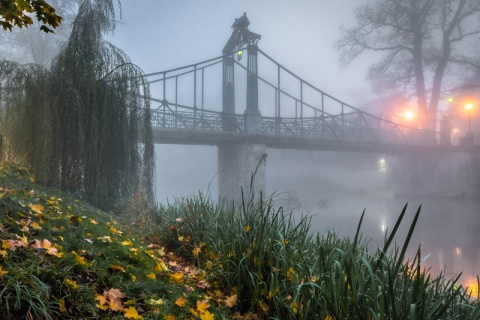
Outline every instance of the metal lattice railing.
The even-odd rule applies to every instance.
[[[270,136],[285,136],[311,138],[343,141],[363,143],[367,142],[381,144],[391,143],[421,145],[436,145],[438,140],[437,133],[399,125],[392,122],[380,121],[374,118],[369,119],[363,114],[358,114],[351,114],[347,117],[343,116],[326,116],[301,118],[262,117],[260,124],[261,130],[258,134]],[[158,109],[152,111],[152,127],[162,128],[197,130],[199,135],[203,132],[220,132],[224,131],[244,133],[245,117],[241,115],[204,110],[197,110],[183,106],[164,105]],[[180,108],[188,111],[179,111]]]
[[[440,141],[440,133],[402,125],[365,112],[349,105],[331,96],[310,84],[282,66],[262,51],[257,51],[265,57],[266,61],[273,63],[277,73],[273,80],[268,80],[260,75],[256,75],[262,86],[262,95],[271,97],[268,103],[261,102],[261,106],[267,115],[258,119],[260,126],[254,135],[263,135],[267,137],[293,137],[313,139],[335,140],[339,142],[379,144],[400,144],[426,146],[437,146]],[[207,110],[206,105],[213,105],[222,110],[221,102],[205,102],[205,79],[210,76],[207,71],[220,65],[224,57],[218,57],[191,65],[147,75],[160,78],[149,81],[150,84],[161,83],[162,99],[149,98],[152,102],[156,102],[161,105],[152,111],[152,126],[156,128],[196,131],[199,136],[203,132],[232,132],[247,135],[245,128],[247,120],[243,115]],[[236,61],[235,65],[240,67],[240,70],[247,71],[245,66]],[[283,80],[288,76],[292,81]],[[295,94],[293,89],[298,86]]]

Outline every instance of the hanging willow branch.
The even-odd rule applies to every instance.
[[[1,100],[4,113],[4,132],[9,142],[11,153],[23,156],[39,181],[72,191],[98,205],[107,208],[136,191],[140,190],[153,200],[154,155],[150,119],[149,88],[141,70],[129,61],[128,57],[119,49],[102,39],[102,34],[114,29],[114,8],[111,0],[86,0],[81,6],[68,44],[55,59],[50,70],[34,66],[20,66],[6,61],[0,62],[0,78],[2,82]]]

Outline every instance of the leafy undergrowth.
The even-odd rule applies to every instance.
[[[177,201],[174,206],[161,209],[162,222],[158,227],[159,233],[169,229],[163,237],[170,248],[189,261],[195,261],[203,269],[213,273],[227,291],[237,294],[237,310],[241,313],[263,319],[320,319],[324,320],[343,319],[480,319],[480,304],[468,288],[464,288],[457,282],[458,278],[447,278],[444,274],[432,275],[423,266],[423,261],[419,250],[413,260],[406,256],[411,237],[420,215],[420,207],[413,218],[406,238],[401,246],[396,245],[396,232],[405,218],[406,205],[389,234],[385,234],[385,243],[373,252],[369,252],[368,239],[362,239],[361,228],[363,214],[360,220],[356,234],[353,239],[343,238],[330,231],[321,235],[310,232],[310,217],[302,217],[296,222],[291,214],[284,213],[282,208],[273,207],[270,200],[251,194],[244,200],[239,209],[231,209],[214,203],[201,195]]]
[[[148,241],[146,237],[123,226],[108,215],[65,193],[39,186],[24,168],[6,163],[0,169],[0,319],[97,319],[101,318],[118,319],[218,319],[230,317],[232,308],[236,303],[236,297],[227,295],[221,289],[210,284],[206,273],[198,269],[195,265],[186,263],[159,243]]]
[[[297,221],[280,208],[274,208],[269,200],[250,193],[239,207],[224,206],[200,195],[177,201],[174,205],[152,209],[144,206],[141,196],[133,196],[128,207],[113,220],[110,215],[99,211],[69,194],[37,185],[25,169],[5,163],[0,169],[0,317],[4,319],[231,319],[329,319],[480,319],[480,303],[454,279],[429,274],[423,267],[420,252],[410,261],[405,255],[421,209],[416,213],[403,246],[397,246],[395,236],[406,212],[404,208],[390,234],[386,234],[384,245],[371,253],[360,232],[362,216],[354,239],[341,238],[331,231],[321,235],[310,232],[310,219],[306,216]]]

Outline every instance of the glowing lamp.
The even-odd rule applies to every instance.
[[[413,111],[407,111],[406,113],[405,111],[404,117],[408,120],[409,120],[413,119],[415,115]]]
[[[236,53],[236,57],[239,62],[242,58],[243,56],[243,50],[238,50]]]
[[[478,299],[478,284],[472,282],[467,288],[471,290],[470,291],[473,297],[477,297]]]

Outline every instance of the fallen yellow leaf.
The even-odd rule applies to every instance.
[[[77,283],[76,282],[76,281],[70,279],[66,279],[65,282],[66,283],[71,287],[75,289],[76,290],[78,290],[79,287]]]
[[[34,204],[36,205],[29,204],[30,209],[35,212],[39,214],[41,214],[43,212],[44,208],[41,204]]]
[[[163,305],[164,302],[163,299],[160,299],[156,300],[152,298],[149,301],[148,299],[148,303],[153,306],[158,306]]]
[[[101,305],[103,305],[107,304],[107,301],[105,296],[100,294],[96,294],[95,299],[95,300],[99,301],[100,306]]]
[[[209,301],[205,299],[203,300],[197,301],[197,310],[201,313],[205,313],[210,306]]]
[[[214,314],[213,314],[208,311],[207,310],[205,314],[200,315],[200,319],[203,320],[214,320]]]
[[[7,249],[11,248],[11,245],[9,241],[7,240],[2,240],[2,247],[3,249]]]
[[[130,306],[129,308],[122,310],[126,313],[124,313],[124,317],[130,319],[135,319],[135,320],[139,319],[143,319],[143,317],[141,316],[139,316],[138,312],[134,307]]]
[[[195,257],[199,257],[198,256],[201,252],[201,247],[195,247],[192,252]]]
[[[56,256],[58,252],[58,249],[52,246],[51,242],[49,240],[45,239],[42,242],[42,248],[46,249],[47,253],[50,255],[54,255]]]
[[[132,246],[133,244],[131,241],[127,240],[125,242],[124,240],[121,244],[125,246]]]
[[[65,313],[67,310],[65,306],[65,301],[62,297],[60,300],[59,298],[58,304],[59,302],[59,306],[60,312]]]
[[[158,258],[156,265],[155,270],[159,272],[169,271],[168,270],[168,269],[163,260],[159,259]]]
[[[121,272],[125,272],[125,268],[117,265],[111,265],[110,268],[114,270],[120,271]]]
[[[236,294],[226,298],[225,301],[224,300],[226,306],[230,308],[235,306],[237,302],[237,296]]]
[[[175,304],[179,306],[180,307],[185,307],[187,301],[188,300],[182,297],[179,297],[175,302]]]
[[[30,226],[37,230],[42,230],[42,227],[36,222],[32,222],[31,221]]]
[[[171,277],[174,282],[178,283],[182,283],[183,281],[183,272],[177,272],[173,274],[172,273]]]
[[[19,238],[21,242],[25,243],[23,244],[28,244],[28,240],[26,236],[24,235],[22,235],[22,237],[17,236],[17,238]]]
[[[0,266],[0,276],[2,276],[8,273],[8,271],[3,270],[3,268],[4,267]]]

